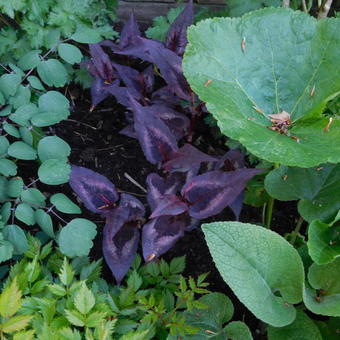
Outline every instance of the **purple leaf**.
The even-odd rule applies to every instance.
[[[91,61],[97,73],[103,79],[105,83],[110,84],[116,76],[110,59],[109,57],[99,44],[98,43],[96,44],[89,44],[90,51],[91,57]]]
[[[140,234],[137,227],[137,222],[124,222],[125,213],[120,210],[125,210],[123,207],[119,207],[115,212],[108,217],[103,232],[103,253],[105,260],[108,265],[118,284],[120,284],[125,275],[129,269],[132,263],[138,248],[139,238],[140,240]],[[118,217],[121,212],[122,217]]]
[[[127,126],[126,127],[119,131],[119,133],[129,137],[132,138],[137,139],[137,135],[134,129],[134,125],[132,124],[131,124]]]
[[[218,171],[212,171],[192,178],[182,189],[182,196],[191,204],[189,210],[190,217],[191,216],[198,219],[203,219],[218,214],[226,207],[235,201],[239,195],[244,189],[248,180],[257,174],[263,171],[262,169],[248,169],[244,168],[228,172]]]
[[[244,196],[244,189],[237,197],[229,206],[230,208],[233,212],[237,221],[239,220],[240,214],[243,206]]]
[[[152,111],[150,111],[149,107],[143,107],[131,97],[130,100],[132,109],[134,113],[134,127],[145,156],[149,162],[154,164],[166,160],[170,152],[177,150],[177,142],[175,137],[164,123],[158,118],[154,116]]]
[[[131,12],[129,19],[125,24],[122,30],[120,37],[119,46],[120,48],[124,48],[130,44],[137,37],[141,34],[137,23],[135,19],[134,14],[135,13]]]
[[[184,231],[187,224],[186,218],[184,218],[181,216],[163,216],[158,218],[157,218],[150,221],[144,225],[142,233],[142,238],[143,256],[146,262],[151,261],[161,255],[168,251],[177,241],[180,238],[184,235]]]
[[[220,158],[220,159],[215,165],[213,170],[217,170],[232,171],[236,169],[243,168],[244,166],[244,155],[241,151],[237,150],[230,150]]]
[[[154,68],[153,65],[149,65],[141,74],[143,87],[144,96],[145,95],[153,91],[154,86],[155,78]]]
[[[153,104],[157,104],[164,105],[165,102],[167,106],[175,106],[180,104],[180,98],[179,98],[175,95],[174,95],[169,86],[165,86],[152,93],[152,102]]]
[[[87,208],[91,211],[105,216],[111,212],[115,205],[115,203],[118,199],[118,194],[113,184],[106,177],[86,168],[72,165],[69,183],[74,192],[77,194]]]
[[[188,210],[188,207],[186,203],[181,200],[178,196],[174,195],[164,195],[158,202],[156,207],[153,211],[151,217],[150,215],[150,219],[156,218],[162,216],[169,215],[173,216],[182,214]]]
[[[166,47],[181,56],[183,55],[185,48],[188,42],[187,39],[187,28],[193,24],[194,19],[193,6],[193,2],[190,0],[182,12],[175,20],[170,27],[167,33],[165,44]]]
[[[218,158],[210,156],[202,152],[193,146],[189,144],[185,144],[185,145],[173,153],[169,155],[170,160],[163,164],[163,168],[167,171],[177,170],[179,169],[183,171],[187,171],[192,168],[193,165],[199,165],[203,162],[214,162],[218,161]]]
[[[123,193],[119,196],[121,196],[119,204],[119,208],[120,207],[124,208],[124,210],[128,211],[127,220],[131,221],[140,219],[140,218],[144,217],[145,213],[145,208],[141,201],[129,194]]]

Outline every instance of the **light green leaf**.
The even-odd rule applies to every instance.
[[[72,268],[68,262],[67,258],[65,257],[59,275],[58,273],[60,281],[66,286],[68,286],[72,283],[74,276],[74,272]]]
[[[58,123],[65,119],[69,116],[69,112],[67,111],[58,111],[56,112],[41,112],[34,115],[31,120],[32,124],[36,126],[41,127],[50,126]]]
[[[55,59],[49,59],[45,61],[41,61],[39,65],[37,67],[37,71],[42,81],[48,85],[48,86],[63,87],[66,83],[68,78],[67,77],[67,72],[65,68],[61,62]]]
[[[12,258],[13,254],[14,247],[13,246],[10,242],[2,240],[0,240],[0,263],[8,260]]]
[[[27,327],[33,316],[22,315],[18,315],[11,318],[3,322],[2,325],[1,330],[5,333],[11,333],[16,332],[22,330]]]
[[[19,108],[12,114],[9,117],[12,121],[22,126],[28,127],[32,124],[30,124],[30,120],[34,114],[35,115],[38,111],[38,107],[34,104],[30,103],[31,104],[24,105]]]
[[[98,312],[93,312],[85,318],[85,325],[88,327],[97,327],[104,322],[105,318],[107,315],[107,313],[105,312],[100,312],[96,311]]]
[[[244,322],[238,321],[233,321],[228,324],[224,329],[227,334],[229,339],[234,340],[253,340],[253,338],[250,331],[248,327]]]
[[[67,319],[71,324],[75,326],[82,327],[84,326],[84,323],[85,317],[81,314],[75,310],[69,310],[65,309],[65,315]]]
[[[18,205],[15,210],[15,217],[19,220],[23,222],[28,225],[32,225],[35,224],[34,210],[31,207],[31,206],[25,203],[22,203]]]
[[[15,94],[21,82],[21,78],[19,75],[15,74],[5,74],[0,77],[0,90],[1,92],[5,97],[7,99]]]
[[[63,286],[56,284],[52,284],[48,285],[48,289],[52,292],[51,293],[57,296],[63,297],[64,296],[67,294],[66,290]]]
[[[17,283],[17,279],[15,277],[12,282],[7,286],[5,288],[2,292],[0,296],[0,315],[5,318],[11,317],[13,315],[20,309],[21,305],[21,296],[22,296]]]
[[[80,50],[75,46],[70,44],[64,43],[58,45],[58,53],[60,57],[68,63],[73,65],[73,64],[82,62],[81,61],[83,56]]]
[[[37,67],[41,60],[40,59],[39,55],[41,52],[41,50],[32,50],[20,58],[18,62],[18,66],[24,71]]]
[[[85,315],[89,313],[94,306],[95,304],[95,298],[91,290],[89,290],[84,281],[82,283],[80,288],[75,295],[74,300],[74,304],[76,308],[81,314]]]
[[[297,310],[296,318],[293,323],[284,327],[280,328],[276,328],[269,326],[268,329],[268,339],[271,340],[323,340],[319,330],[315,323],[301,310]]]
[[[37,154],[35,150],[29,145],[23,142],[19,141],[11,144],[8,149],[8,153],[11,157],[20,159],[25,160],[33,160],[37,158]]]
[[[41,209],[39,209],[35,211],[34,219],[35,217],[36,222],[40,227],[44,233],[48,235],[49,237],[54,238],[55,236],[53,228],[53,225],[51,217],[45,211]]]
[[[262,8],[263,7],[279,7],[283,4],[281,0],[241,0],[243,1],[235,0],[228,0],[229,15],[232,17],[242,16],[244,14],[251,11]]]
[[[7,225],[2,230],[5,240],[9,241],[14,247],[13,252],[14,255],[20,255],[24,253],[28,250],[28,242],[26,236],[24,232],[19,226],[15,225]]]
[[[335,119],[330,129],[325,129],[329,121],[322,113],[327,102],[340,92],[340,64],[337,60],[340,50],[338,35],[340,28],[340,20],[336,19],[317,20],[308,14],[283,8],[268,8],[248,13],[241,18],[217,18],[205,20],[189,28],[188,35],[189,44],[186,49],[183,65],[184,73],[191,87],[207,105],[208,110],[217,120],[222,133],[242,143],[248,151],[265,160],[291,166],[310,167],[327,162],[336,163],[340,161],[340,119]],[[267,128],[272,124],[268,115],[282,112],[287,111],[291,116],[292,126],[289,132],[295,139]],[[260,109],[264,114],[259,113]]]
[[[302,289],[304,274],[304,268],[300,257],[295,249],[281,236],[265,228],[255,225],[236,222],[219,222],[217,223],[204,224],[202,228],[211,254],[218,269],[223,278],[243,304],[258,318],[275,327],[282,327],[291,323],[295,318],[295,309],[291,304],[299,303],[302,299]]]
[[[40,110],[43,111],[68,111],[70,105],[68,99],[63,95],[59,92],[55,91],[48,91],[48,92],[39,97],[38,104]]]
[[[63,254],[70,257],[81,256],[88,256],[89,252],[93,245],[92,239],[96,236],[96,225],[90,221],[85,219],[80,218],[76,218],[63,227],[59,235],[58,242],[61,250]]]
[[[298,204],[298,209],[301,216],[309,222],[319,219],[325,222],[330,222],[334,217],[340,208],[340,200],[337,198],[340,197],[340,164],[323,164],[318,167],[307,169],[292,167],[281,166],[280,168],[272,170],[265,178],[265,188],[271,196],[277,199],[285,201],[294,200],[300,200]]]
[[[64,213],[75,214],[79,214],[81,213],[81,209],[74,203],[65,195],[61,193],[57,193],[57,194],[52,195],[50,199],[51,203],[60,211]]]
[[[14,334],[13,336],[13,340],[33,340],[34,338],[35,331],[33,330],[29,330],[27,331],[22,331]]]
[[[62,139],[56,136],[48,136],[41,139],[38,144],[38,155],[41,161],[43,162],[49,159],[58,159],[63,160],[65,161],[70,154],[71,150],[70,146]]]
[[[78,25],[76,32],[70,38],[77,42],[90,44],[97,43],[103,40],[100,35],[95,29],[88,27],[84,25]]]
[[[32,205],[41,206],[45,206],[46,204],[45,202],[46,198],[44,194],[39,190],[35,188],[28,188],[23,191],[21,195],[21,200]]]
[[[17,173],[17,166],[13,161],[6,159],[0,159],[0,174],[4,175],[5,176],[15,176]]]
[[[61,329],[60,328],[59,333],[61,337],[60,339],[63,340],[80,340],[82,339],[81,335],[78,330],[69,328],[67,327],[65,327]],[[86,340],[88,340],[87,338]]]
[[[35,76],[28,76],[27,79],[32,88],[43,91],[45,91],[45,89],[39,78],[38,78]]]
[[[56,185],[63,184],[68,182],[71,169],[70,165],[60,160],[56,159],[48,159],[41,164],[38,170],[38,175],[41,182],[47,184],[52,185]]]

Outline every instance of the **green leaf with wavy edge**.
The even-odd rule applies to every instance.
[[[7,151],[9,156],[10,156],[14,158],[25,160],[35,160],[37,157],[37,152],[29,145],[23,142],[19,141],[12,143],[9,147]]]
[[[5,176],[15,176],[17,173],[17,166],[13,161],[6,159],[0,159],[0,174],[4,175]]]
[[[65,195],[61,193],[53,194],[50,198],[50,202],[60,211],[64,213],[73,214],[79,214],[81,213],[81,209],[74,203]]]
[[[268,329],[268,340],[312,340],[310,339],[317,340],[323,340],[323,339],[317,326],[302,310],[297,310],[296,318],[293,323],[284,327],[280,328],[276,328],[269,326]]]
[[[304,268],[298,252],[281,236],[263,227],[237,222],[217,222],[208,224],[203,224],[202,228],[211,254],[222,277],[242,303],[259,319],[275,327],[282,327],[291,323],[295,318],[295,308],[291,305],[302,301],[302,290],[304,275]]]
[[[238,321],[233,321],[228,324],[224,329],[225,330],[227,334],[229,339],[234,340],[253,340],[252,334],[251,333],[248,327],[244,322]]]
[[[228,2],[229,14],[232,17],[241,16],[246,13],[252,11],[259,9],[263,7],[279,7],[283,4],[281,0],[241,0],[243,1],[235,0],[229,0]]]
[[[41,61],[39,65],[37,67],[37,71],[41,80],[49,86],[62,87],[65,85],[68,79],[67,71],[64,66],[61,62],[55,59],[49,59],[45,61]]]
[[[12,244],[8,241],[0,240],[0,263],[8,260],[12,258],[13,254],[13,249],[14,249]]]
[[[7,225],[2,229],[3,235],[5,240],[9,241],[13,246],[14,247],[13,252],[14,255],[20,255],[24,253],[28,250],[28,243],[25,232],[18,226],[16,225]]]
[[[266,160],[292,166],[309,167],[326,162],[336,163],[340,161],[340,119],[335,119],[329,129],[325,129],[329,121],[322,113],[327,101],[340,92],[340,65],[338,58],[340,51],[340,19],[327,19],[318,21],[305,13],[282,8],[268,8],[249,13],[240,18],[218,18],[202,21],[188,29],[189,44],[186,49],[183,65],[185,75],[191,87],[207,105],[208,109],[217,120],[222,132],[226,135],[241,142],[251,153]],[[289,133],[300,141],[267,128],[271,125],[268,114],[278,113],[284,110],[291,115],[292,125]],[[264,114],[258,113],[260,109]]]
[[[340,197],[340,164],[323,164],[318,167],[307,169],[292,167],[281,166],[280,168],[272,170],[265,178],[265,187],[268,193],[273,197],[282,201],[299,200],[298,206],[298,210],[302,217],[309,222],[319,219],[325,222],[331,222],[340,208],[340,200],[337,198]]]
[[[71,149],[69,145],[62,139],[56,136],[48,136],[41,139],[38,144],[38,155],[40,159],[42,162],[47,160],[48,159],[56,159],[65,160],[70,155],[71,151]]]
[[[62,43],[58,45],[58,53],[60,57],[68,63],[71,64],[80,63],[83,57],[83,56],[79,48],[73,45],[65,43]]]
[[[63,184],[68,182],[71,169],[70,165],[58,159],[48,159],[41,164],[38,170],[38,175],[41,182],[50,185],[56,185]]]
[[[0,315],[5,318],[11,317],[12,316],[20,309],[22,300],[21,301],[22,295],[18,285],[17,280],[15,277],[12,282],[8,285],[5,288],[2,292],[0,296]]]
[[[15,212],[15,217],[22,222],[29,226],[35,224],[35,220],[34,211],[31,206],[26,203],[21,203],[16,207]]]

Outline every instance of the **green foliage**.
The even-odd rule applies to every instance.
[[[120,286],[111,286],[100,277],[101,261],[90,263],[88,257],[77,257],[70,261],[52,248],[50,243],[42,246],[37,239],[29,238],[29,250],[25,253],[25,257],[11,268],[9,276],[5,283],[5,288],[0,296],[0,316],[8,318],[15,314],[16,320],[22,322],[16,326],[15,331],[26,328],[27,335],[34,334],[39,339],[48,336],[54,340],[75,339],[93,339],[100,340],[119,339],[176,339],[180,336],[184,339],[204,339],[208,331],[216,332],[214,339],[222,339],[224,325],[231,319],[233,312],[231,301],[222,293],[210,293],[206,288],[205,275],[200,275],[196,281],[191,277],[187,279],[180,275],[184,268],[184,258],[175,258],[169,263],[162,260],[158,263],[151,263],[141,267],[141,259],[137,257],[124,285]],[[196,297],[203,294],[201,298]]]
[[[243,16],[242,15],[251,11],[265,7],[281,7],[282,5],[282,1],[280,0],[245,0],[241,1],[237,0],[229,0],[228,2],[229,14],[231,17]]]
[[[340,87],[337,58],[340,52],[335,33],[340,29],[338,19],[327,19],[318,21],[304,13],[281,8],[269,8],[252,12],[240,18],[219,18],[202,21],[189,29],[188,37],[189,41],[183,62],[184,73],[192,88],[207,105],[208,109],[218,121],[219,126],[224,134],[239,141],[252,153],[266,160],[292,166],[310,167],[325,162],[338,163],[340,152],[340,121],[336,118],[328,129],[329,118],[322,114],[327,102],[338,93]],[[268,114],[275,114],[284,111],[289,112],[291,120],[287,130],[280,133],[271,129],[273,124]]]

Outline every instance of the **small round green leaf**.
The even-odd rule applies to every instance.
[[[26,203],[22,203],[18,205],[15,210],[15,217],[19,220],[23,222],[27,225],[31,225],[35,224],[34,211],[31,207],[31,206]]]
[[[0,159],[0,174],[4,175],[5,176],[15,176],[17,173],[17,166],[13,161],[6,159]]]
[[[44,233],[48,235],[49,237],[54,238],[55,236],[53,228],[53,225],[51,217],[45,211],[41,209],[39,209],[35,211],[35,218],[36,222],[40,227]]]
[[[12,258],[13,254],[14,247],[13,246],[9,241],[0,240],[0,263],[8,260]]]
[[[41,52],[41,50],[32,50],[20,58],[18,62],[18,66],[24,71],[37,67],[41,60],[40,59],[39,55]]]
[[[6,107],[1,110],[0,111],[0,116],[2,117],[7,116],[11,113],[12,109],[12,106],[11,105],[7,105]]]
[[[41,61],[37,67],[37,71],[42,81],[48,85],[49,86],[61,87],[65,85],[68,79],[68,78],[67,72],[63,64],[59,61],[55,59],[49,59],[45,61]]]
[[[68,111],[69,109],[70,104],[68,99],[63,95],[59,92],[55,91],[48,91],[48,92],[39,97],[38,104],[40,111]]]
[[[56,136],[49,136],[41,139],[38,144],[38,153],[39,157],[42,162],[47,160],[50,159],[58,159],[63,160],[65,161],[70,154],[71,150],[70,146],[62,139]]]
[[[9,117],[12,121],[22,126],[29,127],[30,125],[30,120],[32,116],[38,112],[38,108],[35,104],[29,103],[31,104],[24,105],[19,108],[12,114]]]
[[[302,290],[304,279],[304,268],[298,252],[281,236],[263,227],[237,222],[218,222],[203,225],[202,227],[210,252],[221,275],[242,303],[258,318],[275,327],[282,327],[291,323],[295,318],[296,312],[292,304],[299,303],[302,299]]]
[[[8,221],[11,215],[11,210],[12,204],[11,202],[7,202],[3,204],[0,210],[1,219],[1,223],[2,222],[6,224]]]
[[[77,218],[68,223],[61,231],[58,238],[58,241],[61,252],[67,256],[71,257],[80,256],[88,256],[89,252],[93,245],[92,241],[96,235],[96,225],[90,221],[85,219]]]
[[[28,250],[28,242],[26,236],[24,232],[19,226],[15,225],[6,225],[2,231],[4,236],[4,239],[8,241],[14,246],[13,253],[15,255],[20,255],[22,254]]]
[[[8,140],[5,136],[0,136],[0,156],[1,158],[6,156],[7,154],[8,148],[10,144]]]
[[[70,165],[57,159],[48,159],[41,164],[38,170],[38,174],[40,181],[46,184],[53,185],[57,185],[62,184],[68,182],[71,169]]]
[[[21,194],[21,200],[26,203],[28,203],[34,206],[45,206],[46,204],[45,202],[46,198],[44,194],[39,190],[35,188],[30,188],[23,190]]]
[[[33,137],[30,129],[26,127],[20,127],[19,130],[22,141],[31,146],[33,145]]]
[[[90,44],[97,43],[103,40],[98,32],[94,29],[84,25],[78,25],[76,32],[70,38],[77,42]]]
[[[8,133],[10,135],[17,138],[20,138],[20,134],[18,129],[11,124],[7,123],[4,123],[3,126],[4,131]]]
[[[23,142],[19,141],[15,142],[9,146],[8,151],[8,155],[15,158],[25,160],[33,160],[37,158],[37,154],[35,150],[29,145]]]
[[[56,112],[45,112],[39,113],[33,116],[31,120],[32,124],[35,126],[39,127],[43,127],[53,125],[58,123],[67,118],[69,114],[67,111],[60,111]]]
[[[77,214],[81,213],[81,209],[75,204],[65,195],[61,193],[57,193],[57,194],[52,195],[50,199],[51,203],[60,211],[64,213],[73,214]]]
[[[27,77],[27,79],[32,88],[43,91],[45,91],[45,89],[39,78],[38,78],[35,76],[31,76]]]
[[[16,178],[11,178],[8,183],[8,195],[15,198],[20,196],[23,190],[24,183],[21,177],[14,177]]]
[[[253,340],[253,338],[251,333],[248,327],[244,322],[238,321],[233,321],[228,324],[224,329],[224,330],[228,336],[229,339],[234,340]]]
[[[24,105],[28,105],[30,103],[31,93],[30,88],[29,90],[28,86],[19,85],[18,89],[15,95],[9,98],[9,104],[11,104],[12,105],[14,109],[18,109],[20,107]]]
[[[70,44],[64,43],[58,45],[58,53],[61,58],[70,64],[80,63],[82,59],[83,56],[80,50],[75,46]]]
[[[4,95],[6,99],[15,94],[21,82],[21,78],[19,75],[15,74],[5,74],[0,77],[0,90],[3,95]]]

